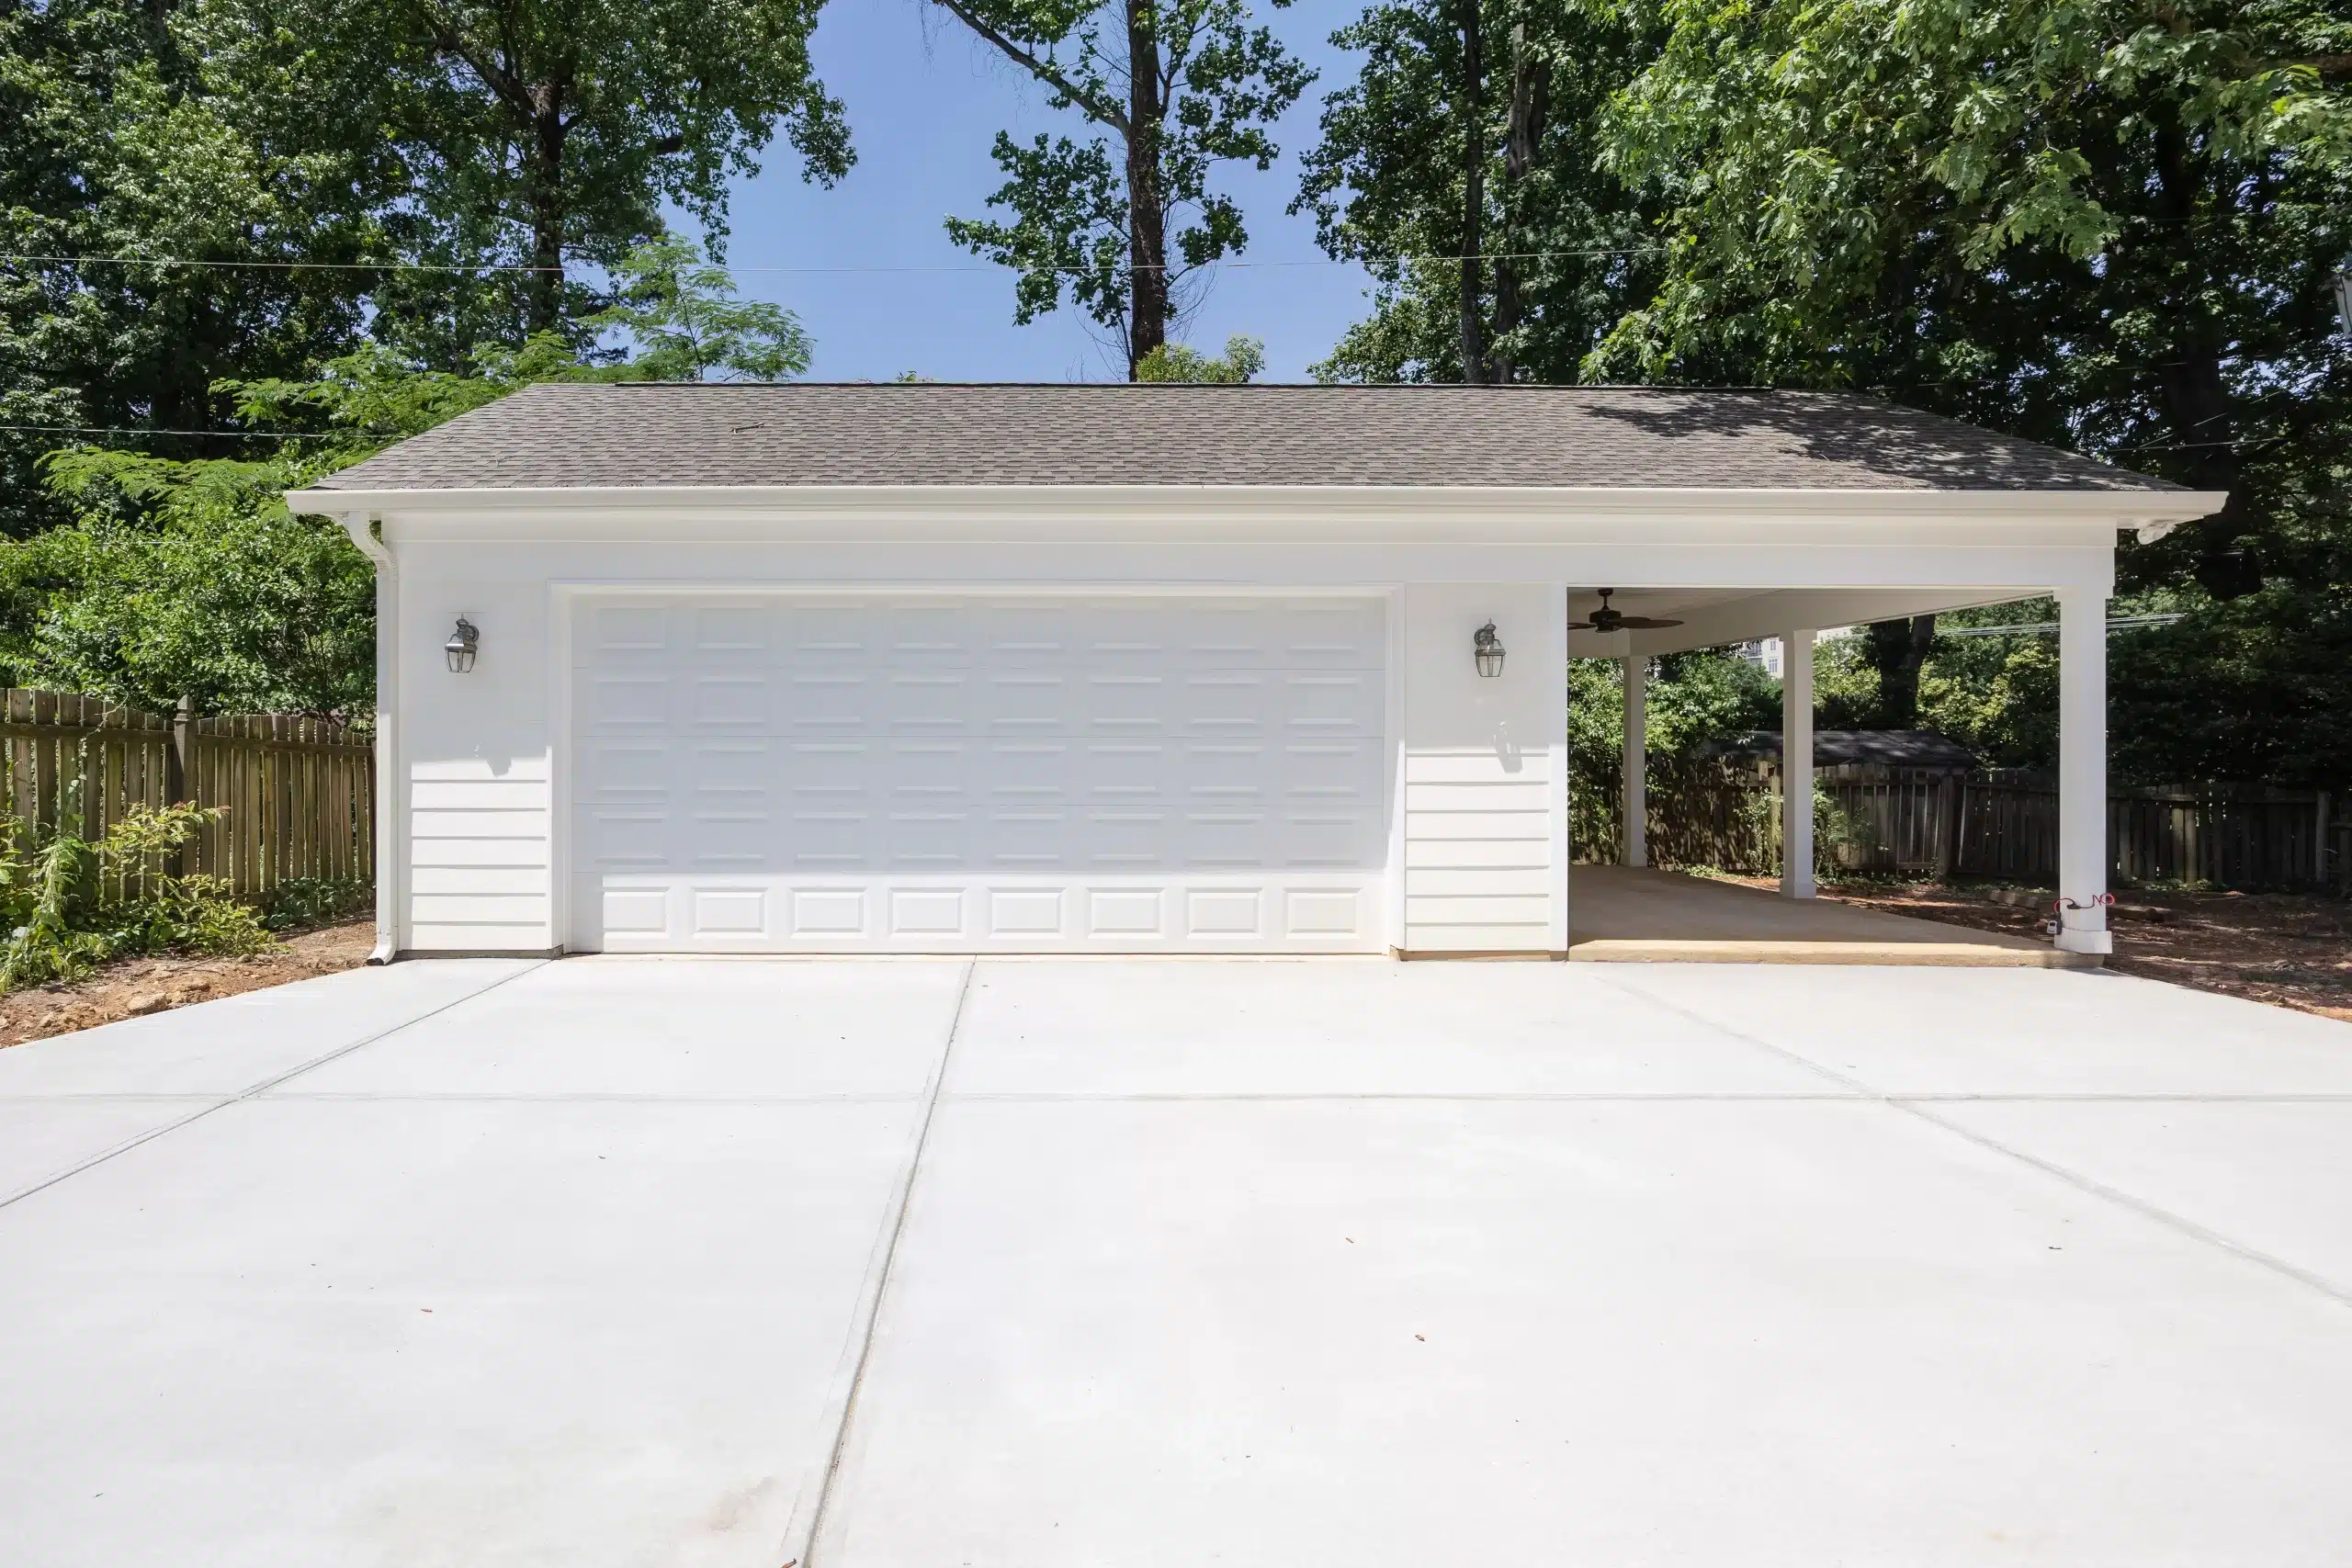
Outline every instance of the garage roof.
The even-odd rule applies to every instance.
[[[1500,388],[1073,384],[605,384],[533,385],[318,482],[321,491],[904,485],[1314,486],[1944,491],[2177,491],[2178,486],[1858,393],[1524,386]]]

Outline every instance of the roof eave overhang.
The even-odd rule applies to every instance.
[[[2039,490],[1980,491],[1532,487],[1070,485],[951,485],[568,487],[553,488],[321,489],[287,492],[288,505],[300,513],[434,518],[495,515],[504,520],[634,513],[813,520],[928,516],[983,523],[1019,519],[1045,523],[1119,517],[1142,529],[1239,516],[1304,525],[1316,532],[1350,524],[1375,525],[1384,535],[1419,523],[1433,534],[1457,537],[1465,525],[1484,522],[1540,530],[1544,522],[1679,517],[1772,523],[1837,521],[1891,525],[2072,523],[2135,529],[2146,539],[2222,509],[2226,494],[2201,491]]]

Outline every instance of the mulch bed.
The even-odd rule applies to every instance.
[[[2219,892],[2123,891],[2109,912],[2116,951],[2108,963],[2116,970],[2352,1021],[2352,901],[2306,895]],[[1822,895],[1864,908],[1984,930],[2036,935],[2050,912],[2051,893],[1962,886],[1855,883],[1823,886]],[[1740,878],[1762,886],[1766,879]]]
[[[85,979],[74,985],[37,987],[0,996],[0,1048],[147,1014],[355,967],[364,964],[374,942],[373,919],[327,927],[290,937],[270,951],[243,957],[163,956],[130,959],[104,966]]]

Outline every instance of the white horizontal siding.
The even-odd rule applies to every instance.
[[[411,886],[413,893],[442,895],[546,896],[549,881],[544,867],[492,865],[476,866],[450,866],[421,864],[414,866]]]
[[[548,788],[543,781],[503,779],[458,780],[413,779],[410,787],[410,807],[415,810],[486,810],[502,811],[546,809],[548,800]]]
[[[1408,840],[1405,849],[1408,877],[1415,871],[1497,869],[1549,871],[1551,852],[1548,837],[1541,840],[1521,836],[1483,839],[1426,838]]]
[[[546,923],[524,921],[508,925],[482,922],[412,921],[409,928],[408,951],[423,953],[540,953],[551,946]]]
[[[1540,811],[1498,811],[1407,812],[1407,843],[1471,840],[1536,842],[1545,846],[1544,852],[1549,854],[1549,813]]]
[[[545,845],[549,829],[549,813],[544,808],[514,810],[462,810],[411,809],[411,832],[414,839],[459,839],[527,840]]]
[[[1524,752],[1504,761],[1490,749],[1474,752],[1413,752],[1406,758],[1405,780],[1408,785],[1515,783],[1548,784],[1548,752]]]
[[[1408,898],[1424,896],[1461,897],[1510,896],[1545,898],[1549,897],[1551,872],[1546,865],[1506,867],[1478,866],[1442,867],[1439,866],[1408,867],[1405,886]]]
[[[1552,797],[1548,784],[1513,775],[1486,783],[1407,784],[1405,803],[1408,812],[1468,811],[1483,814],[1498,811],[1522,811],[1547,814]]]
[[[419,867],[504,867],[534,870],[544,882],[549,857],[546,840],[514,837],[506,838],[419,838],[413,846],[411,864]]]
[[[418,923],[498,925],[536,924],[544,928],[548,919],[549,900],[544,893],[511,895],[469,894],[431,894],[419,892],[412,896],[412,919]]]
[[[1423,926],[1505,925],[1542,927],[1548,923],[1549,903],[1547,896],[1418,896],[1408,892],[1406,902],[1408,927]]]

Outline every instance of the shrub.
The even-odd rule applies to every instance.
[[[210,876],[175,874],[167,870],[170,853],[223,812],[183,804],[157,809],[136,806],[95,843],[81,836],[79,809],[70,801],[55,829],[29,829],[17,818],[0,816],[0,917],[9,932],[0,961],[0,992],[55,980],[78,978],[108,959],[164,951],[225,954],[258,952],[273,941],[258,912],[232,897],[226,884]]]
[[[375,886],[368,880],[306,877],[280,881],[265,897],[262,919],[268,930],[280,934],[310,929],[362,915],[371,909]]]

